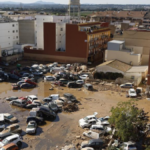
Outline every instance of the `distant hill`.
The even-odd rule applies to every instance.
[[[0,4],[14,4],[18,5],[19,4],[24,2],[19,1],[21,2],[6,1],[2,1],[4,2],[0,2]],[[36,2],[31,3],[34,4],[57,4],[53,2],[52,2],[38,1]],[[29,4],[30,3],[23,3],[25,4]]]

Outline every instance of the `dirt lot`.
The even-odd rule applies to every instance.
[[[85,131],[78,126],[78,120],[86,116],[95,113],[93,112],[98,112],[98,117],[102,117],[106,115],[110,115],[110,111],[111,107],[116,105],[118,102],[123,101],[130,100],[126,97],[126,93],[122,91],[118,92],[112,91],[102,91],[100,87],[98,91],[92,92],[88,91],[83,88],[81,90],[75,89],[71,89],[64,87],[57,88],[57,87],[53,90],[48,90],[51,88],[51,84],[47,82],[40,81],[37,88],[30,90],[23,90],[15,91],[11,90],[11,83],[0,83],[0,113],[11,113],[16,116],[19,120],[20,125],[24,131],[22,135],[23,135],[24,142],[21,149],[28,150],[48,150],[59,149],[63,146],[71,143],[76,141],[76,136],[81,135]],[[60,94],[60,96],[67,92],[72,94],[82,103],[79,106],[79,111],[71,113],[64,113],[66,112],[59,113],[55,121],[51,122],[46,120],[46,124],[38,127],[36,135],[26,135],[25,131],[26,127],[26,117],[28,116],[29,110],[19,108],[14,106],[10,106],[8,102],[4,100],[6,97],[11,96],[19,96],[17,97],[25,96],[33,94],[37,95],[39,99],[49,96],[51,94]],[[140,108],[144,108],[145,112],[149,112],[150,108],[150,101],[144,99],[142,100],[138,100],[137,102]],[[97,86],[94,87],[97,89]]]

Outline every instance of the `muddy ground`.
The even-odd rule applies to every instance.
[[[120,92],[112,91],[101,91],[101,87],[97,92],[97,90],[93,91],[88,91],[83,88],[81,90],[75,89],[71,89],[64,87],[57,87],[53,90],[49,90],[51,87],[51,83],[47,82],[40,81],[37,88],[28,90],[11,90],[11,83],[0,83],[0,113],[11,113],[19,119],[19,123],[23,131],[22,136],[23,134],[23,140],[24,142],[21,149],[28,150],[48,150],[59,149],[63,146],[71,143],[76,141],[76,136],[81,135],[85,131],[78,126],[78,120],[86,116],[95,113],[93,112],[98,112],[97,117],[102,117],[106,115],[110,115],[110,111],[111,107],[116,105],[119,101],[126,101],[130,99],[126,98],[126,94],[124,91]],[[19,96],[17,97],[25,96],[33,94],[38,96],[39,100],[52,94],[60,94],[60,96],[67,92],[72,94],[76,96],[76,98],[82,103],[79,106],[79,111],[71,113],[66,113],[64,112],[58,113],[57,118],[53,121],[46,121],[46,124],[38,127],[36,135],[26,135],[25,131],[26,127],[26,118],[29,114],[29,110],[20,108],[14,106],[10,106],[8,102],[4,99],[9,96]],[[144,108],[145,112],[149,112],[150,108],[150,101],[146,100],[147,99],[137,100],[137,102],[140,108]],[[94,87],[97,89],[97,86]]]

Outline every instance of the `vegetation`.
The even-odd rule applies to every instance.
[[[146,134],[146,125],[148,121],[148,118],[147,113],[146,113],[141,109],[137,108],[135,102],[132,100],[131,100],[127,102],[121,102],[117,104],[117,106],[112,108],[111,111],[112,114],[109,120],[110,123],[117,129],[116,136],[122,141],[131,141],[131,140],[135,141],[139,140],[145,136]],[[145,132],[140,132],[143,131]]]
[[[109,72],[106,73],[102,72],[97,72],[94,74],[94,78],[103,79],[114,80],[120,77],[121,78],[123,78],[123,74],[119,73],[115,73]]]

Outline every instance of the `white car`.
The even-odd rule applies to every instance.
[[[94,149],[90,147],[85,147],[87,148],[83,148],[80,150],[94,150]]]
[[[95,132],[88,130],[90,131],[87,131],[83,132],[83,135],[90,138],[95,139],[99,139],[100,136],[99,133]]]
[[[92,125],[90,128],[90,130],[94,130],[100,132],[101,134],[110,133],[108,132],[112,131],[111,127],[109,127],[101,125],[97,124],[99,125],[95,124],[97,125]]]
[[[137,150],[135,143],[131,142],[124,142],[121,147],[122,149],[123,150]]]
[[[131,83],[124,83],[126,84],[121,84],[120,87],[123,88],[133,88],[133,84]]]
[[[101,122],[108,121],[110,117],[108,116],[103,117],[99,118],[99,119]]]
[[[96,116],[97,114],[97,112],[95,112],[94,115],[92,115],[86,116],[86,117],[79,120],[79,126],[82,128],[90,127],[92,124],[96,124],[97,120]]]
[[[77,80],[76,83],[79,84],[84,84],[84,80]]]
[[[78,77],[83,80],[84,80],[88,79],[88,75],[86,74],[84,74]]]
[[[44,81],[55,81],[57,79],[55,77],[51,76],[45,76],[44,79]]]
[[[133,97],[137,97],[137,94],[135,90],[133,89],[129,89],[128,92],[128,96],[132,98]]]
[[[9,136],[2,140],[2,142],[0,142],[0,148],[1,148],[6,145],[10,143],[13,143],[19,145],[17,146],[21,146],[22,142],[22,138],[17,134],[16,134]],[[2,148],[2,150],[3,150],[3,149]]]
[[[53,94],[48,97],[51,98],[53,100],[58,100],[60,96],[59,94]]]
[[[35,95],[30,95],[26,97],[28,101],[29,99],[32,103],[34,100],[38,100],[37,96]]]
[[[34,121],[30,121],[28,124],[27,128],[26,129],[26,133],[29,134],[35,134],[36,132],[37,127],[37,123]]]

